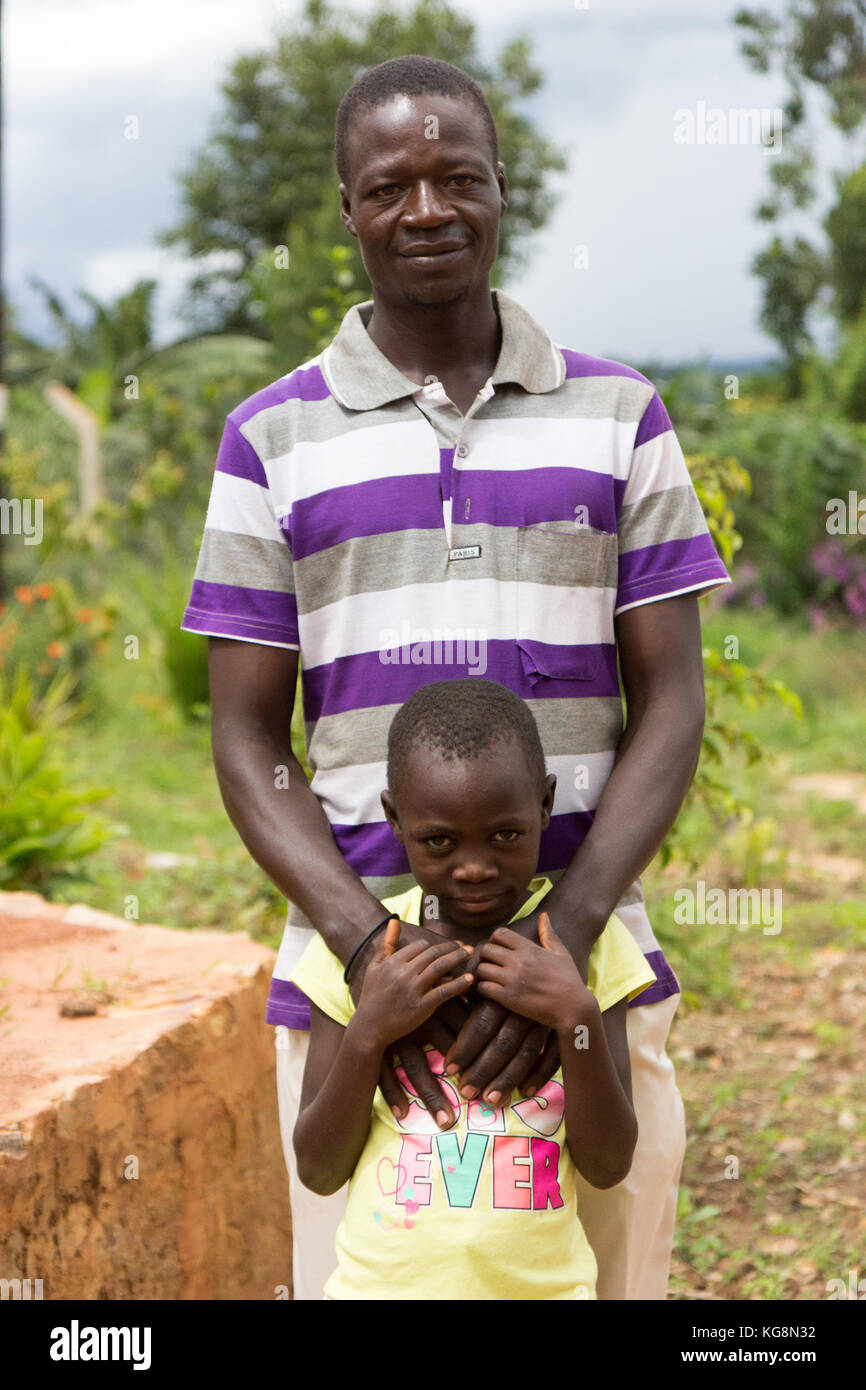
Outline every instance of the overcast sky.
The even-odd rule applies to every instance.
[[[775,355],[775,347],[758,328],[759,288],[748,263],[768,239],[768,228],[754,221],[753,208],[766,188],[771,154],[755,143],[681,144],[674,140],[677,109],[758,107],[770,114],[785,98],[780,79],[753,74],[738,53],[739,34],[730,21],[737,4],[714,6],[702,0],[589,0],[535,0],[454,0],[455,7],[475,20],[484,59],[491,60],[509,38],[525,33],[547,81],[525,109],[544,132],[570,155],[569,173],[555,182],[563,196],[547,228],[535,238],[526,271],[505,286],[563,345],[626,361],[751,358]],[[300,0],[20,0],[6,0],[3,25],[5,136],[5,283],[25,330],[43,338],[50,330],[25,280],[35,273],[68,299],[77,286],[109,298],[147,275],[159,280],[158,337],[166,342],[183,330],[175,314],[187,268],[178,256],[155,248],[155,233],[179,219],[178,173],[202,145],[221,106],[219,84],[236,55],[267,45],[276,26],[289,28],[302,9]],[[132,113],[140,119],[140,139],[124,139],[123,122]],[[826,149],[844,160],[841,142],[827,134]],[[575,268],[575,247],[586,247],[587,268]]]

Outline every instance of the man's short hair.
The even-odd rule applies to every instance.
[[[397,95],[417,96],[427,94],[443,95],[470,101],[480,113],[488,133],[494,168],[499,158],[497,132],[491,111],[480,86],[461,69],[445,61],[417,54],[410,54],[384,62],[363,72],[343,96],[336,115],[334,145],[335,162],[340,180],[349,187],[348,139],[352,120],[361,110],[376,107],[386,103]]]
[[[523,752],[528,774],[537,786],[540,796],[545,791],[547,773],[545,758],[536,721],[528,705],[514,692],[501,684],[476,677],[467,677],[433,682],[422,687],[409,697],[393,717],[388,736],[387,785],[394,799],[399,802],[400,790],[404,784],[406,763],[409,753],[416,748],[438,752],[448,761],[470,761],[497,744],[504,744]]]

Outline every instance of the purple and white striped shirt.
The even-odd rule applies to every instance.
[[[613,617],[627,608],[731,582],[714,546],[667,413],[651,381],[629,366],[559,347],[523,308],[498,289],[491,291],[503,332],[498,364],[464,417],[434,378],[422,387],[405,378],[366,333],[373,301],[353,307],[325,351],[246,400],[228,416],[216,464],[204,535],[183,629],[297,650],[300,654],[307,754],[317,794],[343,857],[377,898],[395,896],[414,884],[404,848],[392,835],[382,809],[388,726],[400,703],[429,681],[479,674],[510,687],[530,704],[557,787],[553,817],[541,840],[538,873],[558,881],[592,824],[623,727]],[[268,1023],[309,1027],[309,1003],[288,978],[314,927],[291,903],[266,1011]],[[615,907],[656,972],[657,983],[633,1001],[636,1007],[670,996],[680,988],[653,935],[638,879]]]

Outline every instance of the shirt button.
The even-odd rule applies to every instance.
[[[457,457],[464,458],[468,455],[469,451],[468,446],[462,443],[457,446],[456,453]]]

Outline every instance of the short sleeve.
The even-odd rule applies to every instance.
[[[316,934],[309,943],[300,959],[292,970],[290,978],[319,1009],[345,1027],[354,1012],[354,1007],[349,988],[343,978],[344,970],[338,958],[331,952],[320,935]]]
[[[420,912],[423,893],[420,886],[416,884],[404,893],[380,899],[383,906],[390,914],[397,916],[400,920],[417,925],[420,921]]]
[[[256,452],[244,435],[243,426],[228,416],[217,457],[202,541],[190,597],[181,626],[189,632],[240,639],[266,645],[299,649],[297,608],[292,557],[288,533],[278,522],[272,508],[266,473]]]
[[[625,924],[616,915],[612,915],[593,947],[589,957],[587,986],[596,997],[600,1010],[604,1012],[625,997],[630,1001],[656,981],[656,976]]]
[[[690,591],[715,589],[731,580],[713,542],[678,441],[661,398],[655,389],[637,428],[626,485],[617,521],[619,570],[615,612]]]

